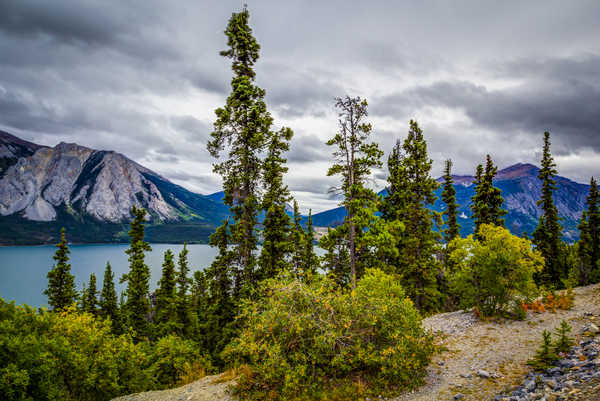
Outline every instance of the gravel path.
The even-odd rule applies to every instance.
[[[425,385],[417,390],[401,396],[394,401],[434,401],[453,400],[456,395],[461,394],[464,401],[477,400],[493,400],[496,394],[510,391],[522,383],[529,370],[525,362],[533,356],[540,343],[542,330],[554,330],[564,318],[573,328],[572,333],[578,342],[582,339],[581,330],[587,324],[593,322],[600,327],[600,285],[575,288],[575,305],[573,310],[541,313],[530,312],[526,321],[485,322],[477,321],[471,312],[454,312],[436,315],[423,320],[424,326],[437,334],[437,343],[447,349],[433,358]],[[226,392],[226,387],[231,382],[215,383],[219,376],[210,376],[185,386],[171,390],[150,392],[122,397],[115,399],[121,401],[181,401],[185,400],[200,401],[231,401]],[[592,382],[585,384],[579,393],[583,400],[600,400],[600,383]]]

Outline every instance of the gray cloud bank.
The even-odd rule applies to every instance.
[[[582,182],[600,171],[600,85],[600,4],[594,1],[568,2],[481,2],[477,1],[400,3],[385,2],[248,1],[253,29],[262,47],[257,71],[259,84],[267,90],[267,101],[277,124],[293,127],[295,135],[288,158],[291,166],[287,181],[305,209],[323,210],[336,204],[326,190],[333,181],[325,177],[330,151],[324,143],[335,131],[336,118],[332,105],[334,96],[361,95],[368,99],[376,138],[387,153],[397,138],[404,138],[410,117],[418,119],[424,129],[438,175],[444,158],[453,158],[458,173],[467,173],[490,152],[501,167],[518,161],[538,162],[543,130],[551,130],[560,173]],[[211,173],[212,160],[204,148],[214,119],[213,110],[225,103],[231,75],[228,62],[217,54],[226,45],[223,31],[230,13],[239,9],[241,2],[81,1],[3,0],[0,4],[0,128],[46,145],[70,141],[97,148],[117,150],[193,190],[207,194],[219,189],[219,179]],[[378,172],[376,185],[381,185],[386,173]]]

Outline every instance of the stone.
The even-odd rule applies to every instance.
[[[464,395],[460,393],[459,393],[455,395],[454,396],[454,400],[460,400],[464,398]]]
[[[486,378],[487,379],[491,377],[490,373],[482,369],[477,372],[477,375],[482,378]]]

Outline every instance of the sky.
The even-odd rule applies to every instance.
[[[367,98],[374,139],[387,156],[395,142],[406,137],[410,119],[416,119],[424,132],[435,176],[440,176],[445,158],[453,160],[455,174],[471,174],[488,152],[501,169],[518,162],[539,164],[544,130],[551,131],[553,153],[561,175],[583,183],[600,172],[600,2],[595,0],[570,2],[554,0],[534,1],[311,1],[247,0],[251,27],[262,49],[256,66],[257,84],[266,90],[266,103],[274,119],[275,130],[284,125],[293,129],[286,182],[305,213],[310,207],[314,213],[336,206],[339,201],[329,190],[340,179],[326,176],[332,150],[324,143],[336,133],[338,120],[333,98],[347,95]],[[192,191],[207,194],[220,190],[220,178],[211,171],[215,160],[205,151],[217,108],[223,106],[230,90],[230,60],[218,54],[227,47],[224,31],[231,13],[241,10],[245,1],[205,1],[1,0],[0,5],[0,128],[30,141],[51,146],[65,140],[97,149],[118,151]],[[369,185],[376,189],[385,187],[386,169],[375,171]]]

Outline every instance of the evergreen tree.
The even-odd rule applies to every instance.
[[[556,188],[555,176],[557,175],[556,165],[550,152],[550,136],[549,132],[544,132],[544,141],[543,154],[541,162],[541,168],[537,177],[542,181],[542,191],[541,198],[536,204],[541,207],[542,211],[537,228],[533,233],[533,241],[537,249],[541,252],[545,259],[545,264],[544,269],[541,274],[541,280],[544,284],[557,286],[561,286],[561,279],[566,278],[566,272],[561,263],[562,237],[562,227],[559,222],[558,210],[554,202],[553,195]]]
[[[176,282],[175,273],[174,256],[171,250],[167,250],[164,254],[164,261],[162,267],[162,276],[158,283],[158,287],[156,293],[156,302],[154,312],[155,333],[158,338],[165,336],[169,334],[174,334],[179,331],[178,322],[178,318],[176,296]]]
[[[286,212],[286,205],[291,199],[289,189],[283,182],[283,175],[289,170],[285,165],[286,161],[281,154],[289,150],[289,143],[293,134],[289,128],[285,128],[272,134],[268,140],[268,154],[264,162],[264,182],[266,191],[263,198],[263,209],[267,212],[263,225],[263,242],[259,262],[258,280],[272,278],[282,271],[288,268],[287,258],[292,250],[290,240],[290,219]]]
[[[220,234],[228,237],[227,241],[231,247],[227,250],[230,267],[234,272],[234,295],[248,296],[257,283],[256,266],[257,233],[256,235],[257,217],[260,208],[259,187],[263,165],[260,155],[265,149],[272,135],[271,126],[273,121],[264,101],[265,91],[255,85],[254,63],[258,60],[260,47],[253,35],[248,23],[249,11],[245,7],[241,12],[232,14],[225,32],[229,48],[219,54],[231,59],[234,76],[231,82],[232,91],[227,100],[225,106],[215,111],[217,118],[207,147],[212,157],[218,157],[226,145],[229,150],[228,159],[214,165],[214,171],[222,176],[225,195],[224,202],[229,207],[232,217],[227,231]],[[285,129],[282,132],[289,136],[290,132]]]
[[[375,142],[367,142],[371,133],[372,125],[363,120],[368,116],[367,101],[359,97],[353,98],[347,96],[343,98],[337,98],[335,105],[339,110],[338,121],[339,130],[334,137],[327,142],[327,146],[335,146],[336,148],[333,152],[334,164],[329,168],[327,176],[341,175],[342,183],[338,189],[344,196],[342,203],[348,213],[342,226],[347,226],[347,232],[345,227],[338,227],[334,235],[339,236],[339,229],[347,233],[347,244],[350,266],[350,283],[353,289],[361,272],[356,270],[360,262],[357,259],[357,237],[361,235],[366,227],[360,223],[365,221],[365,213],[370,214],[369,209],[374,211],[377,200],[377,195],[365,185],[370,176],[372,168],[380,167],[382,153]]]
[[[291,271],[299,277],[303,277],[303,268],[305,265],[303,250],[303,246],[305,238],[304,230],[301,225],[301,218],[298,205],[296,200],[294,200],[293,207],[293,226],[291,232],[291,236],[290,245],[292,249],[290,267]]]
[[[582,217],[579,224],[580,236],[578,243],[578,252],[581,264],[580,271],[580,284],[597,283],[600,279],[600,268],[599,264],[600,252],[600,193],[595,179],[592,177],[590,183],[590,190],[587,199],[587,209],[582,213]]]
[[[314,233],[312,219],[312,210],[309,210],[306,233],[304,237],[304,242],[303,246],[302,255],[303,266],[302,268],[304,272],[312,275],[316,273],[319,266],[319,260],[317,256],[314,251],[314,242],[315,238]]]
[[[125,319],[127,326],[133,328],[135,335],[135,340],[139,341],[148,337],[149,333],[149,325],[148,320],[150,312],[149,287],[150,271],[148,267],[145,263],[145,252],[151,251],[150,245],[144,241],[144,225],[146,212],[145,209],[133,206],[132,210],[133,218],[130,224],[130,230],[128,234],[130,238],[130,247],[125,251],[129,256],[129,260],[130,268],[128,273],[121,278],[121,282],[127,282],[126,297],[122,315]]]
[[[97,282],[95,274],[91,273],[87,290],[84,291],[82,297],[85,301],[82,307],[83,311],[91,314],[97,317],[98,313],[98,301]]]
[[[178,270],[176,274],[177,293],[176,297],[177,311],[177,319],[179,330],[178,334],[184,337],[189,337],[194,330],[193,315],[191,308],[191,302],[188,290],[190,286],[191,280],[188,276],[189,272],[188,259],[188,252],[187,245],[185,242],[182,250],[178,256]]]
[[[215,362],[219,365],[220,353],[233,337],[235,333],[234,319],[235,315],[235,304],[232,273],[229,267],[234,257],[233,253],[229,248],[228,222],[224,220],[224,224],[216,229],[215,233],[210,236],[209,244],[214,247],[218,247],[219,253],[205,273],[208,290],[208,305],[200,319],[200,325],[204,327],[204,337],[207,349]],[[235,270],[233,274],[239,272]]]
[[[107,262],[104,274],[103,285],[100,296],[99,303],[100,308],[99,315],[105,319],[109,318],[111,320],[113,333],[118,334],[121,332],[120,320],[116,290],[115,291],[114,275],[110,263]]]
[[[60,311],[73,304],[77,300],[78,296],[75,286],[75,279],[71,272],[71,266],[69,263],[69,256],[70,251],[67,244],[64,227],[61,230],[61,241],[56,245],[57,249],[53,257],[55,264],[51,270],[47,274],[48,282],[48,286],[44,293],[48,298],[48,303],[54,311]]]
[[[347,243],[347,226],[343,225],[335,229],[328,228],[327,235],[321,238],[319,245],[326,252],[321,258],[321,264],[324,270],[341,286],[348,286],[351,282],[350,272],[347,268],[349,264],[349,255]]]
[[[447,243],[460,235],[460,226],[457,221],[458,209],[459,206],[456,202],[456,191],[454,187],[454,181],[451,174],[452,162],[449,158],[445,163],[443,191],[442,192],[441,197],[446,205],[445,211],[443,213],[446,217],[445,221],[446,227],[444,231],[444,238]]]
[[[497,167],[494,165],[490,155],[487,154],[485,172],[480,164],[478,165],[474,181],[475,187],[475,193],[471,200],[471,206],[472,214],[475,224],[475,235],[476,237],[482,224],[492,224],[497,226],[504,227],[504,220],[503,216],[508,212],[501,208],[504,202],[500,189],[494,186],[493,181],[497,173]]]
[[[398,255],[387,262],[396,268],[401,277],[401,281],[409,296],[414,300],[416,307],[422,310],[431,311],[438,309],[441,297],[437,285],[438,266],[435,256],[438,249],[439,234],[434,231],[434,226],[441,225],[441,214],[429,210],[426,206],[434,204],[436,197],[434,191],[439,187],[436,181],[431,175],[432,160],[428,158],[426,142],[417,122],[411,120],[408,136],[402,145],[398,142],[394,148],[388,160],[388,196],[384,199],[381,207],[382,217],[389,222],[399,219],[404,225],[404,231],[396,244]]]

